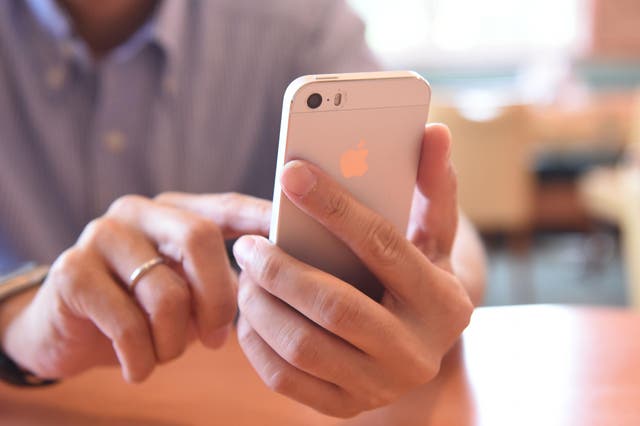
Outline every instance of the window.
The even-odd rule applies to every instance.
[[[449,61],[464,62],[509,61],[521,62],[532,56],[553,53],[571,53],[580,49],[584,42],[587,21],[585,0],[416,0],[349,0],[355,10],[359,12],[368,25],[367,34],[368,41],[381,58],[391,63],[417,66]]]

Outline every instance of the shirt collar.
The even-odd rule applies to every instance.
[[[43,26],[55,37],[59,39],[69,38],[71,33],[68,16],[64,12],[57,4],[54,0],[27,0],[27,3],[34,15],[42,26]]]
[[[166,64],[166,71],[169,75],[170,80],[178,82],[178,75],[181,71],[182,59],[182,55],[184,50],[185,24],[187,16],[187,9],[188,1],[180,0],[162,0],[155,15],[155,24],[152,29],[152,36],[165,56]]]
[[[167,71],[173,75],[174,80],[181,64],[182,45],[184,34],[184,20],[186,16],[186,6],[188,2],[180,0],[162,0],[155,13],[148,21],[125,42],[109,54],[109,58],[113,58],[116,62],[127,61],[137,54],[143,47],[150,43],[156,43],[165,56]],[[63,50],[69,50],[69,44],[84,45],[75,38],[70,23],[70,19],[63,9],[59,6],[55,0],[27,0],[27,4],[38,21],[57,41],[65,46]],[[82,56],[86,56],[85,60],[89,60],[87,47],[83,46],[75,49]]]

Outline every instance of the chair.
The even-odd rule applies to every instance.
[[[533,218],[533,202],[535,194],[535,182],[532,174],[530,153],[532,134],[527,107],[521,105],[498,108],[491,117],[481,120],[475,120],[466,116],[457,107],[445,107],[433,106],[431,112],[431,121],[445,123],[451,130],[453,138],[452,159],[458,173],[459,187],[459,202],[464,212],[482,233],[499,233],[511,238],[528,240],[531,231]]]
[[[621,240],[627,279],[627,283],[631,306],[636,310],[640,310],[640,92],[637,93],[635,103],[631,133],[627,150],[627,161],[623,161],[619,166],[610,168],[598,168],[586,173],[580,182],[580,193],[586,208],[592,216],[618,226],[621,233]]]
[[[458,177],[458,195],[461,208],[481,233],[506,237],[507,248],[515,255],[507,267],[512,303],[529,303],[535,300],[531,263],[529,256],[534,215],[535,180],[532,172],[530,150],[533,136],[527,107],[519,105],[503,107],[493,110],[489,107],[480,111],[484,116],[474,119],[455,107],[431,107],[431,121],[444,123],[449,126],[453,137],[452,158]]]

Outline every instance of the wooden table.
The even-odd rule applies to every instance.
[[[323,416],[307,408],[269,391],[259,380],[244,357],[235,338],[217,352],[207,351],[199,346],[193,347],[180,359],[155,371],[151,378],[142,385],[126,385],[115,369],[95,370],[51,388],[38,390],[14,389],[0,384],[0,424],[7,425],[204,425],[397,425],[640,425],[640,315],[623,310],[542,306],[478,308],[462,341],[445,360],[440,375],[433,383],[415,391],[391,406],[344,421]]]

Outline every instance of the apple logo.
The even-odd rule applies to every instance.
[[[369,152],[365,147],[365,141],[361,140],[356,149],[351,149],[343,153],[340,160],[340,166],[342,174],[345,178],[357,177],[362,176],[368,171],[367,157]]]

